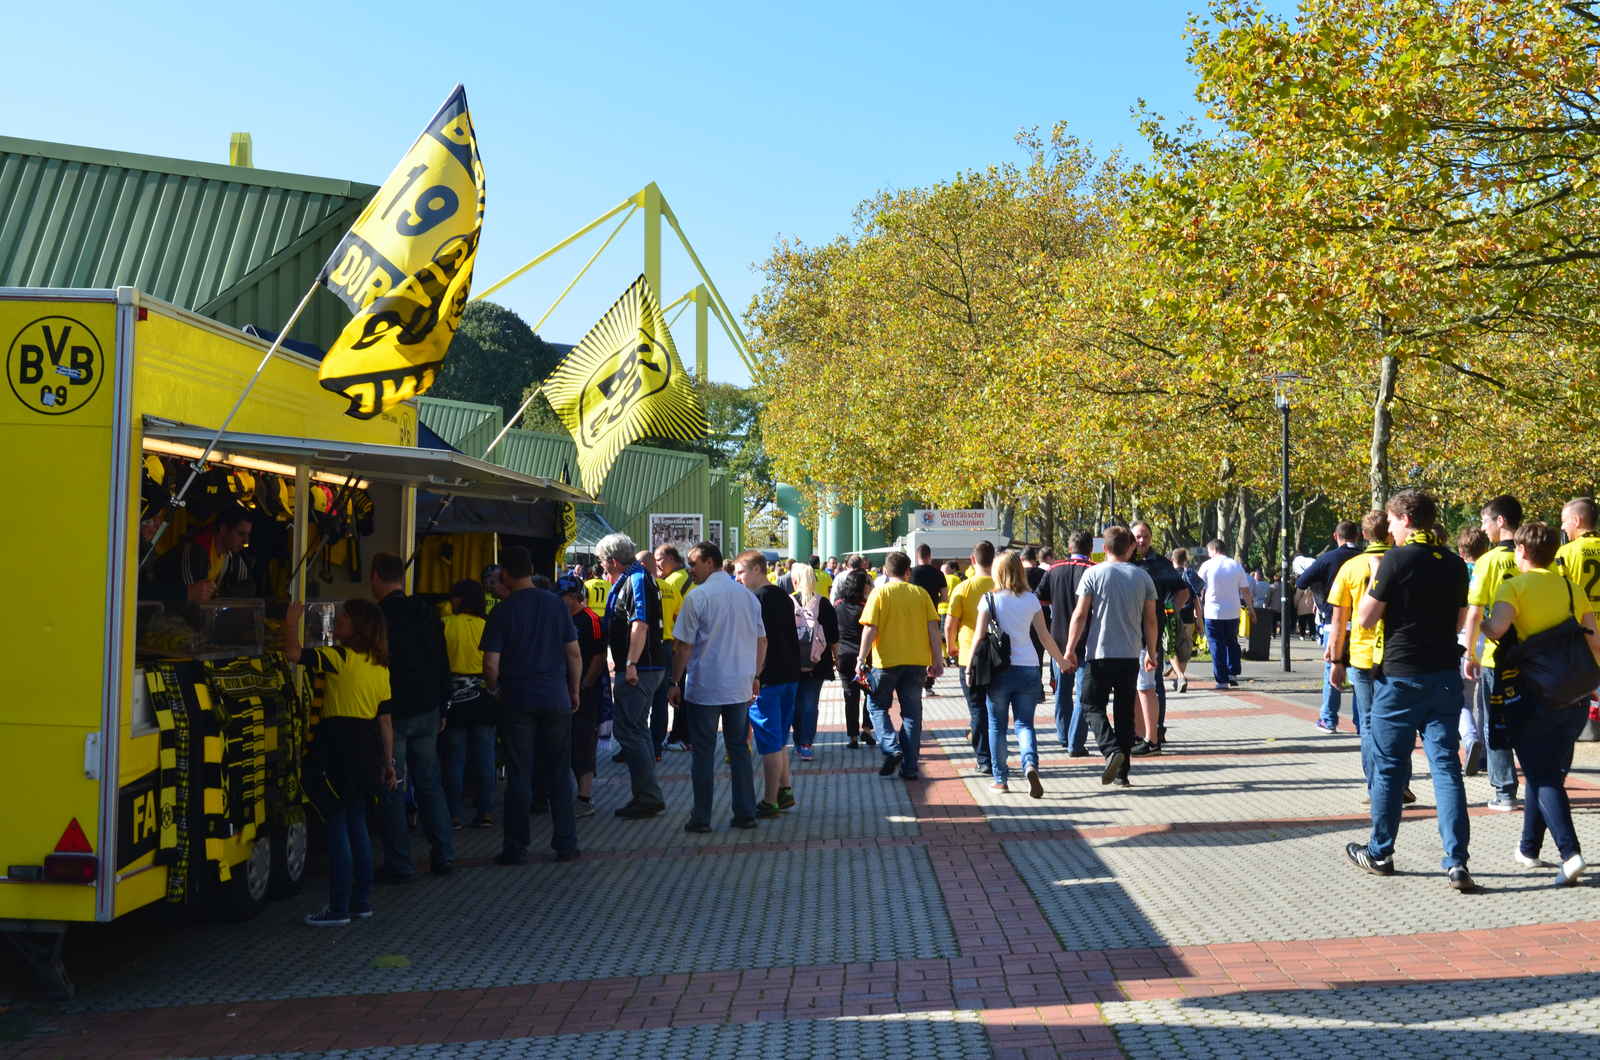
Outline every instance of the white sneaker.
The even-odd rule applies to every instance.
[[[1551,867],[1549,862],[1547,862],[1541,858],[1531,858],[1521,853],[1520,848],[1514,851],[1513,857],[1516,863],[1522,867],[1530,869]]]
[[[1574,855],[1563,862],[1559,870],[1556,882],[1558,886],[1568,886],[1574,884],[1579,876],[1587,866],[1581,853]]]

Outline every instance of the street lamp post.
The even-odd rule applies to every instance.
[[[1275,392],[1275,404],[1281,413],[1281,475],[1280,520],[1282,540],[1282,560],[1280,611],[1281,657],[1284,672],[1291,672],[1291,638],[1294,619],[1292,608],[1293,592],[1293,551],[1290,530],[1290,411],[1289,388],[1294,383],[1307,377],[1299,373],[1285,372],[1272,375]]]

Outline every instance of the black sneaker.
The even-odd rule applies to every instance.
[[[433,875],[440,876],[447,876],[454,872],[453,862],[443,861],[436,861],[431,866],[431,871]]]
[[[495,859],[496,864],[503,866],[518,866],[527,864],[527,857],[525,853],[512,850],[503,850]]]
[[[900,755],[884,755],[878,772],[881,777],[889,777],[893,776],[899,767]]]
[[[731,827],[738,829],[745,830],[753,829],[757,827],[757,820],[753,817],[735,817],[730,821]]]
[[[1026,776],[1029,786],[1029,792],[1031,798],[1038,799],[1042,799],[1044,791],[1037,768],[1029,768],[1026,772]]]
[[[695,834],[710,834],[713,830],[709,824],[690,821],[685,824],[683,829],[686,833]]]
[[[303,920],[307,925],[315,927],[337,927],[348,926],[351,921],[349,915],[337,913],[325,906],[321,911],[307,915]]]
[[[353,905],[350,912],[350,916],[352,920],[360,919],[361,920],[371,919],[374,915],[374,908],[369,904]]]
[[[1131,780],[1126,776],[1121,776],[1117,782],[1118,786],[1125,788],[1131,787]]]
[[[1083,750],[1078,750],[1070,751],[1068,755],[1069,758],[1082,758],[1090,756],[1086,748]]]
[[[778,806],[774,803],[763,801],[757,802],[755,816],[759,819],[772,819],[780,817],[782,812]]]
[[[1127,764],[1127,756],[1120,749],[1115,751],[1107,758],[1100,782],[1104,785],[1109,785],[1121,775]]]
[[[1366,844],[1351,842],[1346,845],[1345,849],[1348,860],[1364,871],[1378,876],[1391,876],[1394,872],[1393,858],[1379,859],[1372,856]]]
[[[576,848],[554,852],[550,860],[556,863],[569,863],[576,860],[580,857],[580,851]]]
[[[1457,866],[1448,870],[1447,877],[1450,887],[1462,893],[1469,893],[1478,889],[1476,884],[1465,866]]]
[[[1160,744],[1153,744],[1146,740],[1141,740],[1136,741],[1130,750],[1129,754],[1133,756],[1141,756],[1156,755],[1161,753]]]
[[[640,802],[636,800],[613,812],[616,817],[629,820],[647,819],[663,812],[665,808],[665,804]]]
[[[786,787],[780,787],[777,793],[777,804],[780,810],[788,811],[798,805],[793,794],[792,788]]]

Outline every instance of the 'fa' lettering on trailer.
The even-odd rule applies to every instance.
[[[157,801],[157,792],[151,790],[136,797],[131,808],[132,818],[130,822],[133,842],[137,845],[143,845],[159,832],[160,824],[160,816]]]
[[[7,356],[7,379],[14,394],[33,411],[48,415],[59,415],[80,409],[94,396],[104,372],[104,354],[99,340],[88,326],[72,318],[53,316],[32,321],[16,334],[9,345]]]

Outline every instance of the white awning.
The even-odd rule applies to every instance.
[[[464,497],[527,502],[547,500],[592,504],[594,499],[576,487],[545,478],[529,476],[453,451],[375,444],[342,442],[224,431],[212,450],[212,462],[227,463],[229,455],[292,466],[305,464],[318,471],[376,482],[409,486]],[[193,449],[197,458],[214,436],[214,430],[146,416],[143,424],[144,438]]]

